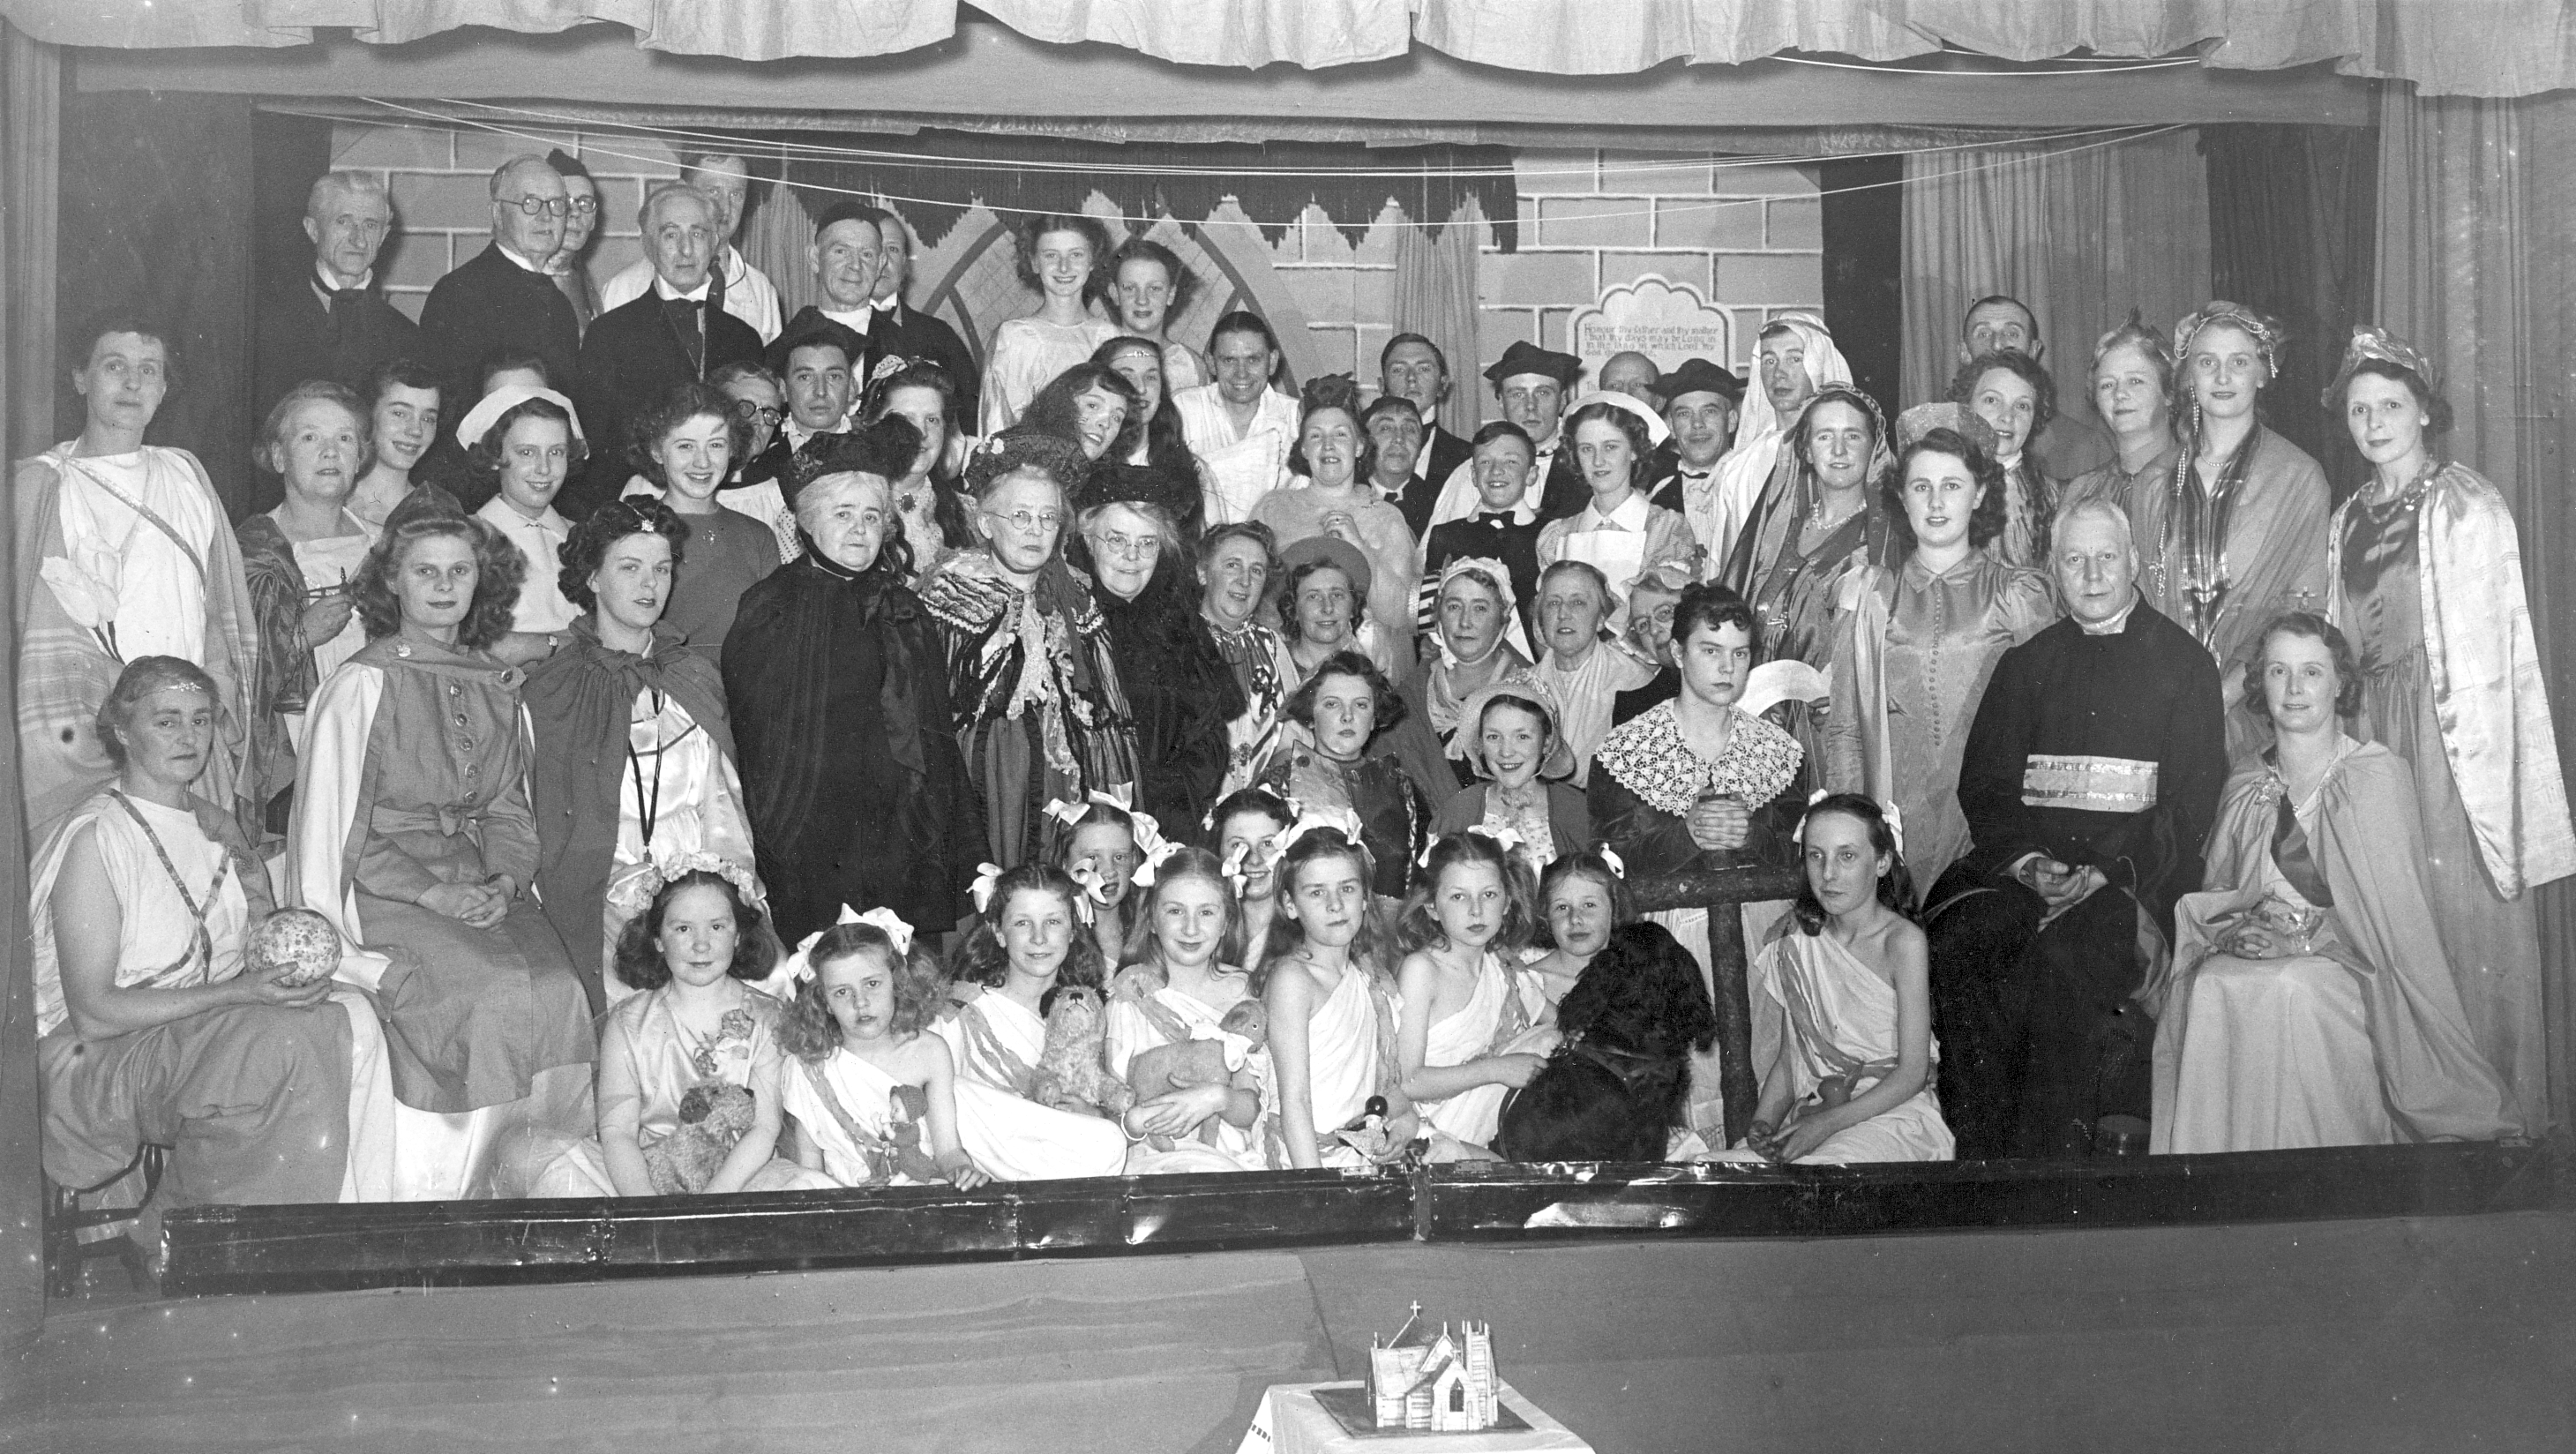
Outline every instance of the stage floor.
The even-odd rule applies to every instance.
[[[1082,1261],[1033,1261],[566,1285],[63,1303],[13,1374],[0,1447],[47,1451],[690,1450],[1231,1450],[1268,1383],[1358,1376],[1361,1350],[1417,1297],[1430,1315],[1490,1319],[1502,1375],[1606,1454],[1675,1450],[2564,1450],[2576,1444],[2576,1215],[2561,1196],[2549,1210],[2476,1216],[2172,1228],[1502,1246],[1407,1244]]]

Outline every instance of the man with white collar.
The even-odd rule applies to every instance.
[[[392,218],[385,185],[376,173],[341,170],[320,176],[310,188],[303,227],[314,248],[311,266],[267,288],[259,304],[254,349],[254,419],[264,418],[273,405],[297,384],[318,377],[363,390],[379,365],[417,352],[418,327],[377,290],[374,267]]]
[[[715,306],[713,268],[720,236],[713,208],[698,190],[665,182],[650,191],[639,214],[639,228],[655,273],[651,290],[599,316],[582,342],[575,395],[583,418],[602,445],[586,466],[576,518],[594,504],[616,499],[632,466],[613,442],[627,441],[629,420],[654,405],[679,383],[704,380],[728,363],[759,361],[762,344],[750,326]]]
[[[2073,506],[2059,519],[2050,561],[2069,616],[2003,654],[1978,705],[1962,762],[1959,797],[1973,845],[1927,895],[1935,1033],[1942,1047],[1941,1098],[1962,1158],[2085,1155],[2103,1115],[2147,1115],[2154,987],[2142,982],[2152,960],[2141,948],[2169,944],[2176,900],[2202,886],[2202,850],[2228,769],[2218,669],[2193,636],[2140,599],[2129,521],[2117,505],[2095,499]]]
[[[1652,503],[1677,511],[1685,510],[1686,492],[1694,483],[1706,490],[1717,462],[1732,445],[1744,383],[1739,377],[1704,358],[1692,357],[1660,381],[1665,398],[1662,414],[1670,430],[1676,458],[1673,470],[1657,481],[1648,493]]]
[[[553,380],[575,377],[582,332],[573,307],[543,270],[560,246],[568,210],[568,192],[562,177],[532,153],[505,161],[490,178],[492,244],[439,280],[425,301],[420,318],[419,346],[444,379],[442,398],[479,399],[479,371],[487,358],[506,353],[533,354]]]
[[[1438,425],[1438,410],[1450,394],[1451,384],[1445,353],[1427,337],[1418,333],[1397,333],[1381,350],[1379,386],[1383,394],[1411,399],[1426,430],[1410,471],[1436,490],[1471,456],[1468,441]]]
[[[878,226],[882,248],[875,292],[876,322],[865,334],[878,354],[929,360],[947,372],[956,390],[952,419],[963,421],[979,419],[979,372],[974,357],[954,329],[937,317],[913,308],[904,294],[910,278],[912,239],[904,220],[885,209],[870,207],[862,209]]]
[[[772,341],[772,369],[786,375],[778,344],[806,334],[813,323],[822,322],[838,326],[859,349],[845,361],[856,393],[862,391],[884,349],[872,330],[879,315],[874,300],[884,261],[883,232],[875,209],[845,198],[826,210],[818,220],[807,258],[824,297],[820,303],[807,305],[789,320],[786,330]]]
[[[696,151],[682,156],[681,184],[699,192],[712,210],[717,249],[708,266],[717,306],[750,327],[763,345],[781,333],[781,307],[774,283],[745,259],[733,242],[747,214],[750,187],[748,162],[738,154]],[[656,276],[656,266],[648,245],[647,256],[612,276],[600,289],[602,316],[646,294]]]
[[[858,373],[868,347],[857,334],[840,322],[810,307],[800,311],[793,323],[767,351],[766,366],[781,382],[787,413],[765,451],[744,467],[745,478],[790,479],[789,461],[816,436],[847,432],[850,414],[864,384]]]
[[[1570,517],[1583,509],[1590,496],[1579,475],[1571,449],[1563,448],[1560,426],[1573,383],[1582,371],[1581,361],[1574,356],[1515,340],[1485,373],[1506,418],[1527,433],[1537,453],[1528,504],[1543,522]],[[1461,466],[1446,480],[1431,519],[1435,525],[1476,513],[1479,495],[1466,466]]]

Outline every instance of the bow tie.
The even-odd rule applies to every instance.
[[[1516,511],[1500,511],[1498,512],[1480,512],[1474,517],[1477,523],[1500,529],[1516,523]]]
[[[693,319],[709,304],[706,298],[695,299],[666,297],[661,300],[665,313],[676,320]]]

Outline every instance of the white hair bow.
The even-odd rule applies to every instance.
[[[1610,847],[1605,842],[1597,850],[1599,856],[1615,877],[1625,880],[1626,872],[1624,860]]]
[[[1137,885],[1149,887],[1155,883],[1164,863],[1180,851],[1183,845],[1175,841],[1161,839],[1158,834],[1153,845],[1144,849],[1143,857],[1132,878]],[[1140,834],[1140,847],[1144,847]]]
[[[1894,853],[1901,860],[1904,852],[1902,816],[1899,807],[1892,802],[1881,802],[1873,799],[1888,829]],[[1829,789],[1819,788],[1811,792],[1808,802],[1808,811],[1802,815],[1792,835],[1793,841],[1803,843],[1804,830],[1815,806],[1833,793]]]
[[[1238,899],[1247,893],[1251,872],[1246,866],[1247,860],[1256,847],[1253,842],[1238,842],[1223,858],[1220,871]]]
[[[1283,858],[1304,836],[1327,829],[1339,832],[1354,845],[1362,843],[1363,833],[1361,821],[1351,809],[1341,806],[1324,806],[1302,811],[1290,825],[1270,838],[1270,857],[1274,863]]]
[[[1054,799],[1045,805],[1044,814],[1062,823],[1069,829],[1077,826],[1090,809],[1090,803],[1084,800]]]
[[[1094,922],[1097,907],[1106,903],[1107,882],[1096,865],[1086,862],[1077,865],[1069,871],[1069,875],[1083,891],[1075,896],[1072,906],[1078,919],[1087,926]]]
[[[1492,827],[1477,822],[1460,831],[1484,837],[1494,842],[1503,853],[1508,854],[1524,846],[1526,840],[1517,830],[1508,826]],[[1436,839],[1426,845],[1417,858],[1417,866],[1428,868],[1434,851],[1441,840]]]
[[[989,862],[979,864],[975,878],[970,887],[970,895],[978,913],[982,914],[988,910],[1003,871],[999,865]]]
[[[879,907],[855,916],[849,916],[848,907],[843,905],[844,922],[855,922],[872,925],[886,934],[898,959],[908,957],[913,946],[915,930],[889,908]]]

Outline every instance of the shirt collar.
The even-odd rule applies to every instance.
[[[817,304],[817,311],[827,318],[843,325],[864,336],[868,335],[877,310],[872,306],[846,312]]]
[[[1578,530],[1609,529],[1642,534],[1648,522],[1652,508],[1642,492],[1632,490],[1628,498],[1606,515],[1599,513],[1596,506],[1587,505],[1575,524]]]
[[[542,275],[544,271],[542,261],[532,261],[518,252],[507,244],[495,239],[494,249],[510,262],[523,271]]]
[[[557,536],[569,535],[570,524],[550,503],[540,516],[531,518],[509,502],[505,496],[496,495],[479,513],[489,522],[505,529],[538,529]]]
[[[2105,621],[2097,623],[2083,621],[2076,617],[2078,628],[2087,636],[2104,636],[2124,634],[2126,626],[2142,598],[2133,588],[2132,600],[2117,615]]]
[[[336,284],[318,259],[314,269],[314,277],[320,291],[326,295],[344,289],[344,285]],[[373,272],[371,268],[352,283],[345,285],[346,289],[366,290],[372,286]]]
[[[694,290],[684,294],[677,291],[657,273],[654,279],[653,290],[656,296],[666,301],[685,300],[695,302],[703,302],[709,297],[713,281],[711,276]]]

